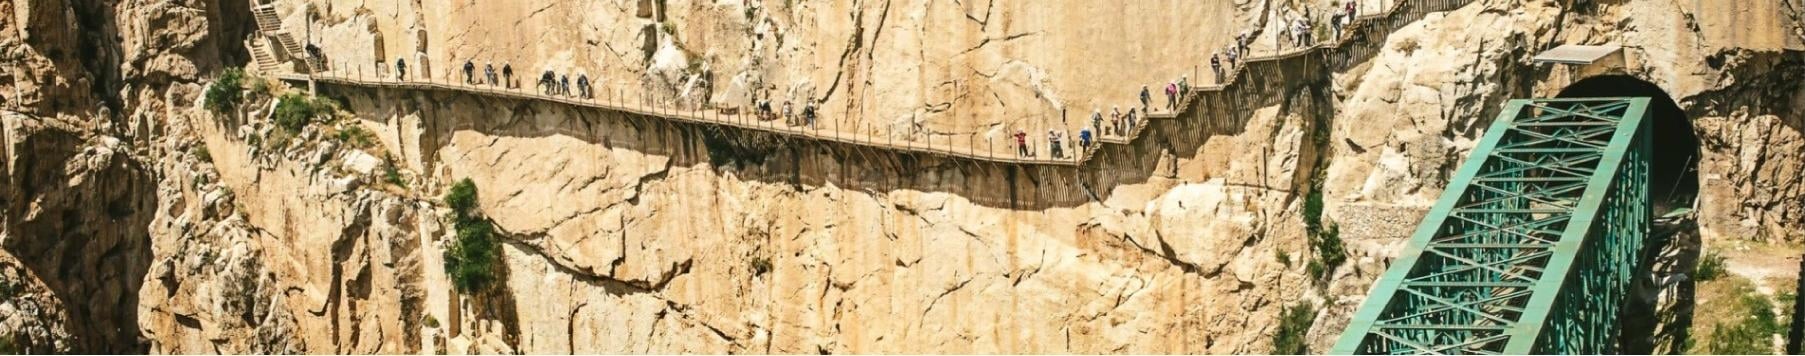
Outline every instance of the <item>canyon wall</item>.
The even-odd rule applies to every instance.
[[[781,138],[560,105],[443,92],[324,86],[319,93],[343,109],[288,137],[270,122],[276,95],[254,92],[235,110],[210,112],[200,98],[216,72],[249,60],[239,41],[254,29],[244,1],[17,1],[0,4],[5,115],[0,115],[0,279],[0,333],[31,351],[195,353],[635,352],[1270,353],[1287,306],[1314,305],[1311,351],[1325,350],[1506,98],[1553,96],[1578,77],[1528,58],[1553,45],[1619,43],[1631,61],[1622,73],[1660,86],[1684,109],[1700,139],[1700,230],[1705,239],[1799,242],[1805,160],[1805,68],[1798,2],[1730,3],[1479,1],[1447,13],[1429,13],[1379,40],[1378,50],[1345,63],[1304,58],[1268,64],[1229,91],[1203,96],[1178,118],[1157,120],[1134,144],[1107,147],[1089,167],[1061,168],[996,165]],[[1271,28],[1289,6],[1329,4],[1290,1],[1017,3],[1013,2],[801,1],[398,2],[277,1],[285,28],[318,42],[336,70],[355,72],[402,56],[441,79],[455,77],[460,58],[513,64],[520,78],[548,69],[588,74],[622,90],[738,106],[758,87],[792,100],[820,98],[833,127],[908,138],[1077,127],[1091,107],[1130,106],[1138,86],[1189,74],[1243,28]],[[491,294],[457,295],[445,274],[442,253],[453,237],[438,198],[453,180],[475,181],[481,210],[502,234],[503,284]],[[1307,267],[1318,256],[1304,228],[1303,203],[1313,190],[1327,198],[1325,220],[1340,225],[1351,258],[1319,279]],[[1270,50],[1277,34],[1267,29],[1254,51]],[[373,144],[343,138],[357,130],[372,132]]]

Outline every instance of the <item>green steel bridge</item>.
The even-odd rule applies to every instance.
[[[1509,102],[1412,236],[1403,252],[1379,279],[1331,352],[1341,354],[1596,354],[1618,351],[1619,319],[1653,219],[1649,191],[1651,129],[1648,98],[1520,99]]]

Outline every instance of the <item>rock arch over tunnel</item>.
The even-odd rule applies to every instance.
[[[1649,114],[1653,125],[1653,161],[1650,174],[1651,199],[1654,206],[1654,213],[1658,216],[1678,208],[1691,206],[1699,191],[1698,169],[1700,154],[1699,142],[1691,120],[1670,95],[1656,84],[1629,75],[1607,75],[1587,78],[1569,85],[1556,96],[1564,98],[1605,97],[1647,97],[1652,98]]]

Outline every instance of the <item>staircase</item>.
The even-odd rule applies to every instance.
[[[271,73],[279,69],[279,62],[268,46],[253,38],[245,40],[245,46],[252,54],[256,67],[260,72]]]
[[[323,64],[319,59],[306,52],[302,43],[294,38],[291,33],[284,31],[281,20],[273,4],[259,4],[257,0],[252,0],[252,12],[261,34],[273,41],[292,60],[300,60],[309,73],[323,68]],[[262,54],[257,54],[260,50],[255,48],[251,49],[254,57],[267,56],[272,60],[276,60],[281,57],[271,52],[269,46],[260,46]],[[259,66],[267,70],[272,66],[264,66],[260,57]]]

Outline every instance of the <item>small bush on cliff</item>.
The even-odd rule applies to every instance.
[[[474,183],[467,178],[455,183],[444,197],[444,201],[453,211],[451,216],[456,237],[445,253],[445,263],[446,273],[451,277],[454,286],[462,293],[476,293],[486,291],[491,288],[496,280],[496,268],[499,257],[499,245],[494,235],[493,222],[481,216],[476,210],[477,193]]]
[[[1315,315],[1315,310],[1313,306],[1307,303],[1298,303],[1300,304],[1285,307],[1282,313],[1278,331],[1274,337],[1274,345],[1273,354],[1292,355],[1307,354],[1307,333],[1313,324]]]
[[[1316,258],[1308,264],[1309,273],[1319,281],[1324,280],[1338,267],[1346,261],[1346,254],[1345,245],[1339,237],[1339,228],[1337,224],[1330,223],[1327,228],[1320,232],[1311,235],[1310,242],[1316,253]]]
[[[456,220],[468,219],[475,209],[477,194],[474,184],[470,179],[466,178],[459,181],[452,186],[445,195],[443,199],[447,206],[453,210],[453,218]]]
[[[205,94],[206,108],[216,113],[228,112],[240,105],[243,98],[243,89],[244,71],[239,68],[227,68],[218,75],[212,86],[210,86]]]
[[[398,168],[392,158],[386,158],[383,167],[383,177],[384,181],[397,187],[406,188],[407,184],[403,177],[400,173]]]
[[[277,125],[291,133],[298,132],[303,128],[312,123],[317,116],[331,113],[335,111],[334,105],[330,100],[294,93],[285,94],[280,98],[274,113],[274,119]]]
[[[377,140],[374,134],[360,126],[362,125],[353,124],[345,127],[337,132],[336,137],[340,142],[351,147],[367,149],[374,146]]]

